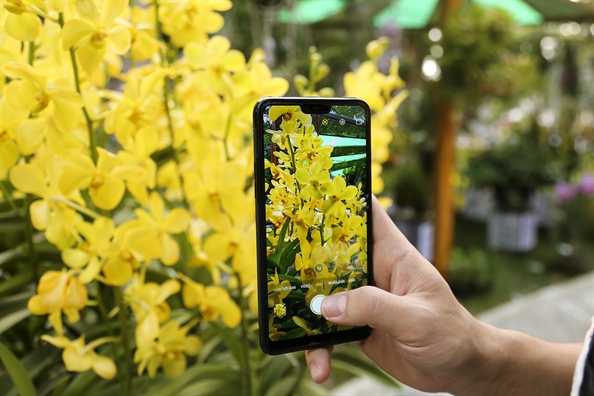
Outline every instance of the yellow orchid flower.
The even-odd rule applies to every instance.
[[[224,26],[224,18],[215,11],[228,11],[232,6],[232,2],[228,0],[187,0],[185,1],[163,1],[159,8],[159,20],[162,24],[162,29],[171,39],[173,45],[181,48],[192,42],[204,43],[208,40],[208,35],[218,31]]]
[[[142,224],[136,219],[125,222],[114,231],[114,238],[109,247],[105,253],[107,260],[103,268],[106,283],[111,285],[120,286],[125,284],[131,279],[134,269],[138,269],[143,262],[148,263],[151,259],[161,257],[161,247],[160,243],[155,243],[158,234],[155,229]]]
[[[313,162],[309,168],[310,169],[300,168],[295,172],[296,179],[300,184],[301,189],[300,194],[301,198],[308,200],[312,199],[319,200],[323,198],[323,195],[321,187],[326,183],[330,182],[330,175],[328,171],[322,170],[322,166],[320,162]]]
[[[170,296],[179,292],[180,286],[178,281],[170,279],[159,285],[159,284],[152,282],[145,283],[145,269],[143,268],[139,273],[135,273],[132,281],[125,291],[125,298],[135,315],[138,324],[136,328],[136,340],[138,347],[152,341],[159,336],[159,323],[163,323],[169,319],[171,310],[166,301]]]
[[[148,213],[140,209],[136,209],[135,212],[141,223],[157,230],[159,239],[162,247],[161,261],[166,265],[174,265],[179,259],[179,246],[175,240],[171,237],[171,234],[178,234],[186,230],[191,220],[191,216],[189,212],[182,208],[175,208],[171,210],[165,215],[165,207],[162,199],[157,192],[152,192],[149,198],[148,207],[149,211]]]
[[[15,142],[17,130],[19,126],[28,116],[27,112],[15,110],[9,107],[8,102],[4,97],[0,102],[0,111],[3,114],[11,114],[11,117],[0,117],[0,179],[3,179],[12,166],[15,165],[20,155],[20,151]]]
[[[129,2],[122,0],[113,0],[101,2],[101,11],[93,0],[77,0],[76,9],[81,18],[68,20],[63,28],[62,35],[63,50],[68,50],[74,47],[77,53],[79,62],[86,73],[91,76],[98,67],[105,56],[108,48],[117,55],[123,55],[129,50],[131,38],[127,29],[123,26],[115,24],[115,20],[124,10]]]
[[[319,264],[324,264],[328,258],[328,251],[322,246],[313,246],[306,240],[300,240],[301,252],[295,256],[295,268],[297,271],[301,271],[301,279],[306,280],[315,278],[314,268]]]
[[[35,229],[45,232],[46,239],[61,249],[65,249],[77,241],[73,232],[74,225],[82,220],[81,216],[61,202],[68,198],[79,200],[73,195],[65,196],[58,190],[58,181],[63,169],[61,161],[52,157],[46,161],[41,158],[45,155],[42,149],[31,163],[17,165],[12,168],[9,175],[11,183],[17,190],[38,196],[42,198],[33,202],[29,208],[32,223]]]
[[[336,176],[332,181],[324,183],[320,188],[321,192],[328,196],[326,200],[322,203],[322,211],[327,215],[335,215],[336,217],[340,217],[344,215],[346,211],[346,207],[342,200],[351,200],[356,197],[358,190],[356,186],[347,186],[344,178],[340,176]]]
[[[186,356],[193,356],[198,354],[202,347],[202,343],[198,337],[193,335],[187,335],[188,330],[197,322],[192,322],[182,327],[176,322],[170,321],[161,328],[159,334],[158,339],[139,346],[134,355],[134,362],[139,363],[138,368],[138,375],[141,376],[146,368],[149,378],[154,378],[158,369],[162,366],[165,373],[168,377],[173,378],[180,376],[185,370],[186,364]]]
[[[96,374],[105,379],[109,380],[114,378],[117,372],[116,367],[112,359],[107,357],[98,355],[94,349],[103,344],[111,342],[118,342],[118,338],[104,337],[95,340],[85,345],[84,335],[73,341],[60,334],[57,336],[42,335],[41,339],[59,348],[63,349],[62,358],[68,371],[77,372],[83,372],[92,369]]]
[[[281,337],[286,335],[287,333],[283,331],[279,331],[282,325],[278,324],[273,324],[274,316],[271,315],[269,321],[269,338],[274,341],[278,341]]]
[[[214,321],[220,317],[225,325],[230,328],[234,328],[238,326],[241,320],[242,313],[239,307],[231,298],[228,293],[224,288],[217,286],[205,286],[194,281],[181,273],[177,274],[185,283],[182,290],[182,296],[184,304],[187,308],[193,308],[198,307],[202,316],[202,320],[206,322]]]
[[[143,181],[146,177],[146,170],[136,165],[123,165],[117,157],[102,148],[97,148],[98,154],[98,161],[96,166],[89,157],[73,150],[65,151],[61,156],[69,166],[65,169],[60,178],[59,183],[60,190],[67,195],[79,189],[88,189],[90,198],[99,209],[112,210],[120,203],[125,191],[124,180]]]
[[[287,280],[280,282],[276,267],[275,267],[275,275],[270,277],[271,280],[268,283],[268,304],[269,308],[274,306],[278,304],[282,304],[282,300],[287,297],[291,290],[291,283]]]
[[[295,324],[300,327],[305,331],[308,336],[322,334],[322,332],[318,329],[313,329],[315,330],[310,329],[308,323],[303,319],[297,316],[293,316],[292,319]]]
[[[64,80],[58,80],[51,84],[47,83],[47,76],[38,72],[31,66],[25,63],[15,62],[10,62],[3,65],[2,72],[13,80],[5,88],[5,97],[10,106],[20,111],[24,111],[34,116],[51,106],[55,126],[60,132],[68,133],[75,129],[81,120],[81,114],[80,109],[84,104],[79,94],[68,86]]]
[[[191,67],[202,71],[196,73],[194,78],[208,82],[213,90],[222,95],[232,93],[232,83],[228,72],[235,72],[245,68],[245,57],[239,50],[230,50],[231,44],[227,38],[223,36],[212,36],[206,44],[193,42],[184,47],[184,52],[185,56]]]
[[[62,258],[65,264],[74,269],[83,269],[78,279],[84,284],[88,283],[95,279],[100,272],[103,260],[101,258],[105,253],[108,247],[115,228],[113,221],[105,217],[100,217],[91,224],[86,222],[82,222],[75,225],[75,230],[85,239],[80,241],[75,248],[67,248],[62,251]]]
[[[79,280],[70,272],[64,269],[61,271],[48,271],[43,274],[39,281],[37,288],[37,294],[30,298],[28,302],[28,308],[34,315],[44,315],[62,311],[68,316],[70,321],[75,322],[79,320],[79,315],[78,311],[84,308],[87,302],[88,298],[87,290]]]
[[[44,1],[40,0],[6,0],[2,6],[8,11],[4,25],[7,33],[14,39],[27,42],[36,40],[41,33],[42,23],[38,15],[45,17],[48,16],[47,10]]]
[[[364,61],[355,72],[347,72],[344,77],[344,86],[346,96],[358,97],[366,101],[373,111],[380,111],[385,104],[385,101],[382,95],[381,88],[384,79],[383,74],[378,72],[376,64],[372,61]]]
[[[269,111],[269,118],[271,122],[276,122],[282,115],[282,120],[281,127],[285,132],[290,132],[296,129],[299,123],[304,126],[308,125],[312,123],[312,117],[308,114],[304,114],[301,110],[300,106],[272,106]]]
[[[155,13],[154,6],[153,5],[146,7],[142,7],[136,6],[131,9],[130,16],[131,24],[130,22],[129,30],[131,37],[130,57],[135,60],[142,61],[148,60],[157,54],[162,45],[155,37],[154,26],[154,17]]]

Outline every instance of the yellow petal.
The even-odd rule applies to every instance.
[[[208,57],[204,45],[199,43],[194,42],[187,45],[184,49],[184,53],[185,57],[193,68],[205,68],[208,64]]]
[[[28,193],[43,197],[48,193],[47,187],[44,175],[42,173],[36,166],[29,164],[21,164],[12,168],[10,172],[10,181],[13,186],[21,192]]]
[[[245,57],[240,51],[236,50],[231,50],[222,57],[221,62],[224,66],[226,70],[234,72],[240,70],[245,67]]]
[[[24,12],[19,15],[11,13],[8,13],[5,23],[5,28],[7,33],[16,40],[28,42],[33,41],[40,35],[42,25],[41,21],[37,15],[29,12]]]
[[[61,192],[65,195],[69,195],[76,191],[76,190],[86,188],[90,182],[92,178],[93,174],[86,169],[81,168],[77,167],[67,167],[63,172],[59,180],[58,185]]]
[[[154,340],[159,336],[159,330],[160,330],[158,318],[156,314],[153,310],[149,310],[148,313],[138,324],[135,331],[137,345],[140,347],[145,344]]]
[[[111,0],[109,1],[103,2],[101,12],[101,22],[102,26],[110,27],[118,16],[122,14],[128,4],[128,2],[124,0]]]
[[[155,190],[150,194],[148,206],[150,214],[155,220],[159,221],[162,219],[164,211],[164,203],[160,195]]]
[[[70,276],[69,282],[65,290],[66,298],[64,302],[64,309],[71,309],[80,310],[84,308],[87,302],[88,298],[87,290],[77,278]]]
[[[39,117],[28,119],[22,122],[17,131],[16,141],[23,155],[29,155],[35,153],[43,141],[47,133],[49,119],[46,117]]]
[[[177,234],[185,231],[188,225],[191,220],[191,216],[189,212],[182,208],[175,208],[169,212],[164,220],[163,225],[166,232],[172,234]]]
[[[171,360],[165,360],[163,363],[163,369],[167,377],[173,378],[178,377],[184,373],[186,365],[186,360],[185,356],[179,356]]]
[[[90,23],[84,20],[78,19],[69,19],[65,24],[62,31],[62,44],[64,50],[68,50],[82,41],[91,37],[95,30],[95,27]]]
[[[93,75],[101,63],[105,55],[107,48],[104,46],[98,48],[91,44],[87,43],[78,49],[77,52],[79,62],[84,71],[89,75]]]
[[[93,256],[87,266],[79,276],[79,280],[82,284],[86,284],[94,280],[99,273],[101,269],[101,264],[99,260],[96,256]]]
[[[289,110],[287,106],[272,106],[269,111],[269,117],[272,122],[275,122],[278,118],[284,114]]]
[[[48,312],[44,305],[42,304],[41,299],[39,295],[33,295],[28,301],[27,307],[32,314],[37,315],[44,315],[48,313]]]
[[[130,264],[121,261],[117,259],[109,259],[103,268],[103,272],[109,284],[117,286],[121,286],[127,283],[130,279],[132,275],[132,269]]]
[[[131,37],[129,31],[125,27],[121,26],[115,26],[110,30],[108,34],[109,40],[109,47],[112,52],[118,55],[123,55],[129,50],[131,42]],[[105,2],[110,3],[111,1]]]
[[[81,250],[77,249],[69,249],[71,248],[63,250],[61,255],[63,260],[65,264],[72,268],[78,269],[84,267],[89,261],[89,255],[85,252]]]
[[[211,62],[216,62],[220,60],[229,50],[230,46],[230,41],[226,37],[222,36],[213,36],[208,42],[206,46],[206,51],[208,55]]]
[[[101,186],[95,189],[90,189],[89,194],[94,204],[99,208],[105,210],[112,210],[120,203],[125,191],[125,183],[113,177],[107,177]]]
[[[179,292],[180,288],[179,282],[175,280],[168,280],[161,284],[157,298],[155,300],[156,303],[159,304],[163,302],[170,296]]]
[[[117,372],[116,367],[112,359],[102,356],[95,355],[93,359],[92,368],[95,373],[101,377],[105,379],[110,380],[114,378]]]
[[[189,356],[193,356],[198,354],[202,348],[202,343],[200,339],[196,336],[192,335],[186,337],[184,347],[184,353]]]
[[[221,311],[222,319],[225,325],[230,328],[234,328],[238,326],[241,321],[241,311],[235,302],[233,302],[230,298]]]
[[[48,223],[50,214],[48,202],[45,200],[37,200],[31,204],[30,209],[31,220],[34,228],[41,231],[46,230]]]
[[[162,249],[161,258],[162,264],[170,266],[175,264],[179,261],[180,255],[180,251],[179,246],[175,240],[171,236],[167,234],[163,234],[161,240]]]
[[[0,142],[0,178],[4,178],[6,173],[17,161],[19,157],[19,151],[17,147],[12,140],[8,139],[3,142]]]
[[[61,336],[55,337],[47,335],[43,335],[42,334],[41,339],[59,348],[66,348],[69,344],[70,346],[70,340],[69,340],[65,337]]]
[[[67,347],[64,351],[62,355],[63,360],[68,371],[79,372],[83,372],[90,369],[93,365],[93,361],[89,354],[79,355],[78,351],[73,348]]]

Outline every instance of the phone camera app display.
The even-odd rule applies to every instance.
[[[266,235],[268,302],[268,334],[272,341],[286,340],[351,329],[327,321],[321,314],[322,301],[326,296],[367,284],[367,226],[369,195],[367,160],[366,112],[361,106],[334,106],[327,114],[306,114],[297,106],[274,106],[267,107],[264,113],[264,150],[265,164],[264,181],[266,200]]]

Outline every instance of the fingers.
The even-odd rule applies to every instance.
[[[312,379],[319,384],[325,382],[329,378],[331,373],[330,356],[334,347],[329,347],[321,348],[317,349],[307,350],[305,354],[307,363],[311,374]]]
[[[321,305],[323,316],[334,323],[355,326],[369,325],[370,327],[382,330],[389,334],[393,334],[398,321],[394,318],[399,318],[406,317],[410,309],[401,297],[375,287],[365,286],[346,292],[339,293],[324,298]]]

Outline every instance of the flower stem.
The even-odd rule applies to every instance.
[[[82,109],[86,122],[89,138],[89,146],[91,153],[91,157],[94,163],[97,163],[98,156],[96,144],[96,138],[91,119],[85,105],[83,105]],[[80,80],[78,68],[76,61],[76,57],[73,48],[70,48],[69,51],[74,75],[74,79],[76,90],[82,98],[82,92],[80,86]],[[64,20],[63,13],[60,12],[58,22],[62,29],[64,26]]]
[[[10,191],[8,191],[8,189],[3,182],[0,182],[0,190],[2,191],[3,197],[9,204],[19,217],[24,218],[25,216],[18,207],[15,202]]]
[[[114,293],[116,304],[120,307],[118,314],[120,322],[120,332],[124,350],[124,367],[122,371],[123,377],[123,382],[122,387],[123,395],[127,396],[131,395],[132,383],[132,378],[131,374],[132,368],[131,354],[130,341],[128,335],[128,330],[129,326],[122,293],[121,288],[115,286]]]
[[[111,321],[107,313],[106,307],[102,297],[100,283],[96,279],[94,282],[97,296],[96,297],[97,303],[99,310],[100,315],[103,321],[106,325],[108,334],[110,338],[114,338],[113,329],[111,325]],[[117,354],[115,344],[112,344],[111,346],[113,357],[116,360]]]
[[[28,56],[28,64],[32,66],[34,62],[35,56],[35,45],[34,41],[30,41],[29,43]]]
[[[88,208],[84,207],[69,200],[65,198],[59,196],[55,196],[51,199],[55,201],[61,202],[69,206],[83,214],[84,214],[95,220],[96,219],[97,219],[102,216]]]
[[[24,206],[25,212],[25,227],[26,241],[28,248],[29,253],[28,256],[30,265],[35,275],[35,279],[39,279],[38,266],[38,259],[33,239],[34,231],[32,223],[31,218],[30,208],[33,201],[33,196],[30,194],[26,194],[25,202]]]
[[[226,127],[224,138],[224,149],[227,161],[230,161],[231,159],[228,146],[228,138],[231,127],[232,119],[232,114],[229,114],[227,122]]]
[[[242,284],[240,275],[236,272],[235,274],[237,279],[239,292],[238,300],[238,304],[242,312],[241,327],[243,346],[242,351],[244,354],[244,360],[247,362],[246,367],[246,372],[242,373],[243,375],[242,379],[243,385],[243,394],[247,396],[256,394],[255,389],[252,388],[254,384],[253,377],[253,371],[249,357],[250,346],[248,336],[249,333],[245,313],[247,309],[245,306],[245,300],[243,294],[244,288]]]

